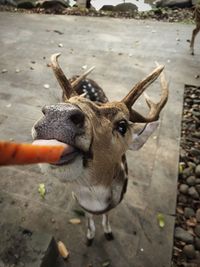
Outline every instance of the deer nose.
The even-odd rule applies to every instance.
[[[57,118],[59,121],[61,118],[63,119],[69,123],[74,125],[80,128],[83,127],[85,119],[85,116],[83,112],[76,106],[72,104],[68,103],[60,103],[62,104],[50,105],[46,105],[42,108],[42,112],[45,116],[46,117],[53,118]]]

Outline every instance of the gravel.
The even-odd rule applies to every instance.
[[[200,144],[199,140],[200,134],[200,87],[186,86],[185,90],[182,123],[182,128],[180,144],[180,158],[179,165],[180,163],[178,182],[178,191],[175,228],[174,237],[174,248],[172,262],[173,262],[172,266],[181,267],[200,267]]]

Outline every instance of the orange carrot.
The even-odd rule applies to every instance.
[[[53,163],[57,162],[60,158],[64,150],[64,146],[38,145],[27,144],[21,143],[22,144],[10,142],[0,142],[0,165],[16,165],[23,164],[44,163]]]

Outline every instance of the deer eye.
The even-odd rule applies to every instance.
[[[116,129],[123,137],[127,131],[128,125],[127,121],[123,120],[119,122],[118,123]]]

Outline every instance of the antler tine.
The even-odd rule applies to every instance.
[[[145,99],[150,109],[148,116],[146,117],[143,116],[136,111],[132,109],[130,111],[130,120],[133,122],[150,122],[155,121],[159,119],[159,115],[161,111],[165,105],[168,99],[169,90],[167,81],[166,81],[164,73],[161,73],[161,85],[162,89],[161,98],[159,102],[158,103],[154,103],[148,96],[149,95],[145,94]]]
[[[71,83],[72,88],[74,88],[85,78],[95,69],[95,66],[92,67],[86,71],[86,72],[79,76],[76,80]]]
[[[149,85],[155,81],[163,70],[164,68],[164,66],[160,65],[151,73],[145,78],[136,84],[133,88],[122,101],[123,102],[125,103],[129,110],[132,106],[139,97],[146,89]]]
[[[62,54],[58,53],[57,54],[53,54],[51,57],[51,66],[56,77],[56,78],[60,85],[63,91],[64,96],[68,97],[66,98],[69,99],[72,95],[76,95],[75,91],[74,91],[72,86],[66,77],[58,63],[58,57]]]

